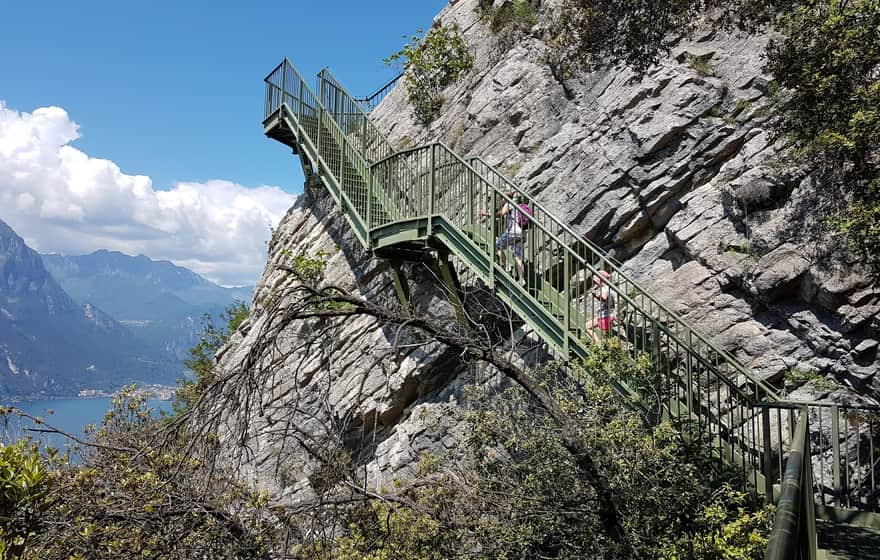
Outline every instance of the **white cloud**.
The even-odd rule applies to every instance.
[[[217,180],[203,183],[183,182],[166,191],[155,190],[149,176],[124,174],[113,161],[91,157],[69,144],[79,137],[78,126],[61,107],[44,107],[27,114],[11,110],[0,101],[0,217],[38,251],[80,254],[100,249],[116,250],[131,254],[141,253],[155,259],[168,259],[226,285],[252,283],[257,280],[265,261],[266,245],[271,227],[275,226],[297,197],[277,187],[265,186],[250,188],[227,181]]]

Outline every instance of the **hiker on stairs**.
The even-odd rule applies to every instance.
[[[612,325],[615,318],[614,314],[615,304],[614,295],[609,285],[611,277],[609,271],[601,270],[598,274],[593,276],[594,287],[592,292],[592,296],[598,303],[597,315],[591,324],[587,325],[587,331],[591,334],[594,341],[597,345],[601,342],[597,329],[601,331],[603,337],[607,335]]]
[[[507,248],[513,253],[516,270],[516,277],[522,286],[526,285],[525,271],[522,258],[524,241],[523,218],[518,214],[522,212],[519,208],[513,191],[507,191],[503,194],[514,202],[506,201],[495,215],[502,223],[502,231],[496,242],[496,251],[499,261],[508,273],[514,276],[514,270],[507,261]]]

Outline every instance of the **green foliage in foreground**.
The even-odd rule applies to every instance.
[[[97,445],[84,453],[82,465],[72,464],[49,453],[42,455],[34,447],[22,442],[0,449],[3,509],[0,520],[0,544],[3,560],[113,560],[124,558],[184,560],[194,558],[241,559],[268,559],[268,549],[275,545],[273,528],[268,522],[267,495],[251,492],[246,486],[223,477],[223,472],[207,470],[190,454],[184,442],[169,438],[160,446],[165,425],[158,421],[146,406],[146,397],[135,397],[127,391],[115,398],[101,426],[91,436]]]
[[[442,90],[453,83],[471,69],[474,59],[458,27],[453,25],[432,27],[423,37],[418,31],[402,49],[384,60],[386,64],[401,63],[406,72],[405,79],[409,100],[417,117],[426,124],[436,118],[443,103]]]
[[[20,558],[30,538],[40,530],[42,525],[41,515],[51,504],[47,497],[50,481],[47,466],[40,454],[38,448],[22,440],[9,445],[0,444],[0,558]]]
[[[195,380],[182,379],[178,380],[178,386],[173,404],[173,413],[178,414],[190,408],[198,399],[208,385],[213,382],[215,376],[214,367],[214,357],[218,350],[228,341],[230,337],[249,316],[250,308],[243,301],[236,301],[226,308],[221,314],[220,319],[223,327],[216,327],[210,314],[203,317],[203,330],[201,334],[199,343],[189,350],[190,356],[183,364],[194,374]]]
[[[564,447],[558,425],[519,388],[476,385],[466,390],[464,409],[452,404],[447,409],[466,427],[464,444],[449,457],[424,454],[412,479],[390,481],[384,497],[347,499],[328,487],[323,499],[293,515],[279,507],[269,507],[269,494],[252,491],[226,474],[195,459],[184,432],[171,433],[146,410],[144,397],[120,396],[94,435],[95,444],[79,467],[38,454],[24,443],[2,449],[4,511],[18,513],[1,519],[6,558],[57,560],[126,558],[165,559],[203,558],[260,559],[278,551],[286,530],[300,543],[291,556],[302,560],[481,559],[616,559],[621,557],[596,515],[594,483]],[[651,382],[650,366],[646,359],[634,364],[613,343],[595,351],[579,370],[580,384],[552,368],[538,373],[546,389],[575,420],[579,436],[589,443],[603,480],[611,484],[635,558],[741,560],[761,558],[773,510],[760,507],[752,497],[732,488],[733,476],[722,471],[683,426],[647,425],[644,418],[624,407],[606,381],[614,377],[632,383]],[[343,530],[316,533],[297,529],[328,524]],[[350,457],[334,465],[346,472]]]
[[[563,446],[556,424],[516,387],[496,393],[479,386],[470,390],[468,408],[462,417],[469,429],[463,456],[456,460],[425,455],[415,479],[395,482],[386,499],[371,500],[348,512],[348,531],[334,540],[315,543],[301,550],[299,559],[383,560],[402,557],[421,560],[506,558],[609,559],[621,558],[596,515],[594,486]],[[636,558],[673,560],[682,558],[741,560],[763,558],[773,509],[761,507],[753,497],[728,485],[733,478],[710,467],[714,462],[694,441],[683,438],[681,430],[667,423],[647,428],[642,417],[624,408],[604,380],[630,367],[629,380],[648,375],[647,364],[632,366],[618,349],[597,350],[582,369],[584,383],[579,387],[551,371],[543,372],[547,387],[567,411],[577,418],[581,435],[590,442],[604,477],[611,482],[618,507],[624,516],[628,538],[634,545]]]
[[[779,27],[785,37],[772,43],[768,49],[769,67],[779,84],[791,90],[791,95],[784,103],[780,128],[794,140],[804,161],[815,173],[820,199],[825,202],[826,212],[834,213],[831,224],[849,240],[852,248],[870,263],[876,276],[880,277],[880,71],[880,3],[876,0],[807,0],[780,20]]]

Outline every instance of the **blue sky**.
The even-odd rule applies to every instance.
[[[220,178],[246,185],[275,184],[293,192],[301,192],[301,179],[289,173],[295,162],[286,149],[267,140],[261,133],[263,77],[286,55],[307,78],[327,65],[356,95],[376,89],[394,73],[381,60],[402,47],[402,35],[427,27],[447,1],[437,0],[328,1],[292,0],[268,3],[250,2],[64,0],[44,2],[9,1],[2,9],[7,24],[0,36],[0,96],[10,108],[25,111],[48,105],[62,106],[81,127],[82,137],[74,144],[92,156],[114,160],[125,172],[150,175],[157,189],[169,188],[174,181],[203,181]]]
[[[281,187],[261,196],[263,215],[281,216],[286,208],[266,210],[274,202],[285,203],[284,193],[301,193],[302,179],[297,160],[286,148],[262,136],[263,78],[285,55],[309,78],[326,65],[356,94],[368,93],[395,74],[381,60],[404,45],[403,35],[428,26],[447,0],[413,0],[320,2],[303,0],[271,3],[155,1],[55,0],[42,2],[8,1],[3,7],[4,30],[0,37],[0,102],[4,104],[0,134],[0,216],[40,251],[73,253],[108,248],[173,260],[223,282],[235,283],[260,272],[254,261],[234,274],[224,274],[220,255],[186,254],[186,248],[147,240],[178,235],[187,246],[182,225],[158,225],[169,217],[168,208],[180,209],[180,220],[190,227],[197,221],[186,216],[185,202],[210,190],[225,190],[230,206],[242,205],[241,190],[261,186]],[[121,188],[140,200],[147,189],[156,219],[129,229],[124,222],[96,228],[108,217],[92,211],[103,202],[82,196]],[[71,200],[41,200],[39,192],[51,193],[61,180],[70,182]],[[30,168],[35,151],[58,163],[58,173],[46,173],[41,184],[34,178],[53,164]],[[36,110],[58,106],[62,112]],[[144,215],[143,209],[134,208],[132,216]],[[152,179],[146,187],[138,175]]]

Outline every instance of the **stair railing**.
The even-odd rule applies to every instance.
[[[505,192],[522,192],[508,181],[499,183],[484,169],[477,169],[440,142],[397,152],[369,163],[350,136],[352,126],[367,127],[362,117],[351,115],[362,109],[346,104],[347,92],[340,86],[329,100],[336,104],[328,110],[286,59],[267,79],[267,120],[276,112],[294,117],[291,126],[315,163],[339,206],[368,250],[390,235],[391,241],[441,236],[444,242],[552,346],[565,355],[585,355],[589,347],[588,330],[596,316],[592,298],[592,280],[600,270],[613,270],[617,275],[608,286],[616,295],[620,317],[610,332],[637,359],[648,358],[652,364],[652,382],[639,388],[643,396],[660,405],[658,410],[691,424],[694,437],[702,438],[723,462],[741,470],[742,476],[772,501],[781,483],[783,450],[794,434],[794,417],[788,405],[761,402],[778,400],[772,390],[631,281],[605,254],[578,236],[544,209],[532,219],[528,234],[527,273],[523,276],[502,266],[501,257],[493,248],[502,226],[490,217],[504,204],[516,204]],[[874,452],[870,454],[871,488],[873,492]],[[321,90],[333,79],[328,73],[320,81]],[[371,211],[378,204],[384,208],[381,214]]]
[[[611,272],[622,290],[632,295],[638,306],[646,309],[664,325],[675,333],[678,339],[691,341],[698,344],[700,349],[705,351],[707,359],[718,357],[729,371],[727,376],[734,379],[740,376],[756,387],[756,399],[760,401],[767,400],[776,400],[780,397],[773,387],[755,376],[726,351],[720,348],[705,335],[693,328],[678,315],[644,289],[624,272],[621,264],[594,243],[576,232],[566,223],[558,218],[543,205],[503,174],[479,157],[467,158],[473,168],[498,188],[515,192],[519,199],[527,202],[533,210],[535,218],[544,222],[553,230],[556,236],[562,240],[585,261],[590,262],[594,268],[598,268]]]
[[[800,560],[815,560],[817,556],[816,518],[812,490],[811,458],[809,432],[809,414],[804,406],[800,411],[796,429],[791,442],[776,513],[764,560],[787,560],[796,558]]]
[[[625,274],[617,263],[600,248],[576,232],[493,167],[480,158],[474,157],[466,160],[474,172],[486,179],[492,186],[505,192],[514,191],[521,197],[529,201],[533,209],[535,221],[543,222],[556,238],[560,239],[573,251],[577,253],[581,261],[588,261],[594,269],[602,269],[615,272],[615,280],[627,294],[631,294],[636,304],[676,333],[677,338],[690,341],[704,353],[705,361],[717,363],[714,367],[725,367],[729,379],[741,378],[755,387],[755,397],[757,401],[776,400],[780,397],[770,385],[756,377],[727,352],[721,349],[707,337],[694,329]],[[333,95],[321,99],[339,105],[341,115],[346,119],[359,109],[354,98],[326,67],[318,75],[322,90],[333,91]],[[385,147],[383,159],[395,153],[381,131],[370,122],[369,116],[361,110],[361,119],[365,121],[371,138],[380,139]],[[410,181],[417,180],[412,171],[402,170],[407,177],[394,190],[398,192],[398,200],[404,202]],[[585,275],[586,269],[569,270],[569,273]],[[414,155],[415,150],[403,150],[410,159],[418,156]],[[527,250],[532,251],[536,243],[526,243]],[[425,178],[425,172],[419,178],[423,184]]]
[[[399,80],[404,76],[405,72],[401,72],[375,91],[367,96],[355,98],[355,101],[358,102],[366,113],[371,113],[394,88]]]
[[[283,105],[294,115],[312,116],[314,106],[319,114],[314,126],[295,125],[307,133],[304,142],[316,153],[318,166],[337,192],[337,200],[355,229],[364,228],[357,234],[367,249],[372,246],[371,232],[400,220],[427,220],[426,233],[433,230],[432,220],[439,223],[441,216],[461,231],[469,231],[472,238],[467,242],[458,238],[459,250],[472,256],[471,265],[485,272],[485,280],[561,353],[585,356],[589,345],[585,340],[596,317],[591,290],[592,280],[602,268],[578,253],[539,218],[533,216],[529,233],[529,275],[517,280],[515,272],[506,270],[493,247],[501,228],[495,219],[479,219],[514,201],[443,144],[434,144],[395,153],[370,165],[356,149],[357,142],[346,141],[352,107],[324,94],[324,98],[337,103],[331,108],[324,107],[289,62],[280,67],[288,82],[282,89]],[[669,318],[658,318],[656,305],[643,306],[637,299],[640,294],[627,292],[626,285],[613,280],[609,286],[626,318],[616,322],[611,334],[624,342],[635,358],[647,354],[656,364],[659,385],[649,387],[665,410],[674,405],[676,415],[689,417],[700,435],[707,436],[717,453],[741,466],[744,475],[758,483],[765,455],[762,446],[771,440],[752,405],[768,395],[759,382],[745,388],[723,372],[724,356],[706,351],[690,329],[685,340],[669,327]],[[352,197],[351,190],[367,193],[367,201],[382,194],[397,211],[388,212],[385,225],[369,214],[370,203]],[[346,163],[351,163],[363,180],[352,189],[347,188]],[[297,95],[289,95],[290,87],[302,90]],[[327,73],[320,84],[329,84]],[[270,91],[278,85],[270,79]],[[290,106],[308,108],[300,112]]]
[[[357,146],[349,140],[347,135],[287,58],[265,78],[267,90],[267,112],[264,118],[268,119],[278,111],[283,119],[286,110],[294,118],[297,140],[306,148],[319,174],[327,182],[331,194],[362,244],[369,246],[369,230],[364,217],[370,214],[372,195],[369,191],[371,183],[369,179],[370,165],[364,158]]]

